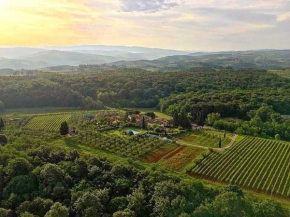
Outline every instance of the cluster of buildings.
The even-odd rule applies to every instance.
[[[105,119],[108,125],[120,126],[122,123],[127,125],[128,126],[137,126],[141,128],[142,128],[143,124],[145,123],[147,127],[148,127],[155,124],[156,125],[162,130],[170,129],[171,128],[175,127],[174,124],[173,120],[170,120],[162,118],[153,118],[149,116],[147,116],[143,114],[131,114],[126,117],[122,117],[117,114],[113,113],[105,113],[101,114],[97,114],[96,116],[92,117],[88,115],[86,116],[91,119],[95,118],[99,120],[103,119],[104,121]]]

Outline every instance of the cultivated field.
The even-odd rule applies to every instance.
[[[178,172],[180,172],[186,168],[189,164],[203,152],[205,151],[204,149],[193,147],[181,146],[171,145],[169,146],[161,147],[161,148],[155,151],[144,159],[147,162],[153,163],[157,163],[165,167],[168,167]]]
[[[192,174],[197,176],[206,178],[217,181],[234,184],[257,191],[278,195],[288,198],[290,197],[290,145],[285,143],[278,142],[273,140],[269,140],[251,137],[247,137],[223,153],[213,152],[207,156],[193,167],[191,171]]]
[[[222,138],[222,147],[223,147],[227,146],[230,142],[233,136],[233,134],[229,133],[226,134],[226,138],[224,138],[224,132],[220,132],[215,130],[200,130],[202,131],[187,132],[181,135],[176,137],[176,141],[181,144],[188,145],[195,145],[208,147],[213,148],[218,148],[219,146],[219,139]]]
[[[136,159],[140,157],[150,153],[166,145],[168,143],[159,139],[145,137],[127,136],[128,137],[123,136],[119,136],[112,133],[108,133],[104,132],[100,133],[94,132],[89,132],[87,133],[80,133],[73,138],[77,143],[88,145],[88,146],[97,148],[113,153],[123,156],[131,157]]]
[[[72,113],[63,113],[61,114],[54,114],[44,115],[40,115],[33,117],[28,122],[24,127],[25,130],[32,130],[51,131],[59,131],[60,126],[62,122],[67,121],[69,121],[72,116]]]

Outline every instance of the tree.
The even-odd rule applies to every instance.
[[[8,165],[6,167],[6,172],[9,178],[12,178],[19,175],[27,175],[31,169],[32,166],[25,158],[17,157],[14,159],[9,161]]]
[[[113,214],[113,217],[134,217],[136,216],[134,212],[128,209],[123,210],[125,211],[118,211]]]
[[[62,181],[64,176],[64,172],[61,170],[59,166],[55,164],[49,164],[51,163],[47,164],[46,164],[40,172],[40,176],[43,181],[43,183],[47,184],[47,185],[51,184],[55,184]]]
[[[219,148],[223,147],[222,146],[222,140],[223,139],[219,138]]]
[[[19,175],[21,176],[17,176],[11,179],[12,180],[8,183],[3,192],[6,198],[7,197],[8,198],[12,193],[19,196],[25,196],[26,198],[30,198],[32,195],[37,189],[38,188],[37,183],[34,177],[29,175]]]
[[[69,215],[69,211],[67,207],[63,206],[62,205],[61,203],[57,202],[50,208],[50,210],[46,213],[45,217],[68,217]]]
[[[287,214],[286,211],[284,211],[279,202],[272,200],[265,200],[257,202],[256,202],[252,205],[253,209],[253,213],[252,216],[263,217],[280,217],[289,216],[289,212],[287,216]]]
[[[151,117],[153,119],[157,118],[156,117],[155,113],[153,112],[146,112],[145,115]]]
[[[174,111],[173,116],[173,122],[174,126],[178,126],[179,125],[179,121],[178,112],[176,111]]]
[[[208,114],[207,118],[206,123],[211,126],[214,125],[215,122],[221,119],[221,115],[218,113],[210,113],[212,114]]]
[[[226,131],[224,131],[224,138],[226,138]]]
[[[69,128],[67,122],[62,122],[61,125],[60,130],[60,134],[64,136],[68,134],[69,132]]]
[[[45,199],[38,197],[32,201],[26,201],[22,203],[21,204],[17,209],[17,212],[18,216],[22,214],[23,213],[28,212],[34,215],[36,215],[40,217],[44,217],[44,216],[50,209],[53,204],[53,201],[49,199]]]
[[[4,126],[4,122],[2,118],[0,118],[0,131],[4,129],[5,125]]]
[[[281,140],[281,136],[278,134],[276,134],[275,137],[276,140]]]
[[[102,211],[103,207],[101,203],[101,201],[97,194],[93,192],[86,192],[81,196],[80,196],[74,204],[76,211],[79,215],[79,216],[86,217],[93,217],[91,216],[97,217],[102,216]]]
[[[6,145],[8,142],[8,140],[6,136],[4,135],[0,135],[0,145]]]
[[[28,212],[25,212],[21,214],[20,217],[34,217],[36,216]]]
[[[141,123],[141,127],[142,129],[146,129],[146,123],[145,116],[142,116]]]
[[[1,216],[5,217],[10,215],[9,214],[11,213],[11,210],[8,210],[0,207],[0,216],[3,217]]]
[[[155,133],[159,134],[160,132],[161,134],[161,129],[158,127],[154,129]]]
[[[238,186],[234,185],[228,185],[224,187],[219,191],[222,193],[228,192],[232,192],[237,193],[238,196],[240,197],[244,197],[244,193],[243,192]]]
[[[236,129],[236,133],[240,135],[243,135],[244,133],[244,131],[242,127],[239,127]]]
[[[142,211],[146,206],[146,197],[143,192],[143,190],[144,189],[140,188],[136,190],[132,193],[132,195],[127,196],[127,198],[129,202],[128,207],[129,209],[134,211],[137,216],[144,216],[140,214],[142,213]]]

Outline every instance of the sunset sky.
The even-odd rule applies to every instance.
[[[167,48],[185,50],[206,50],[210,51],[225,50],[264,49],[270,48],[283,49],[290,49],[290,0],[284,0],[0,0],[0,46],[37,46],[91,44],[139,46]]]

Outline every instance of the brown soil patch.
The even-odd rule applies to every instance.
[[[149,163],[155,163],[157,162],[169,153],[179,148],[176,146],[172,146],[172,148],[168,149],[159,149],[156,151],[154,151],[152,155],[146,156],[142,159],[145,161]]]

